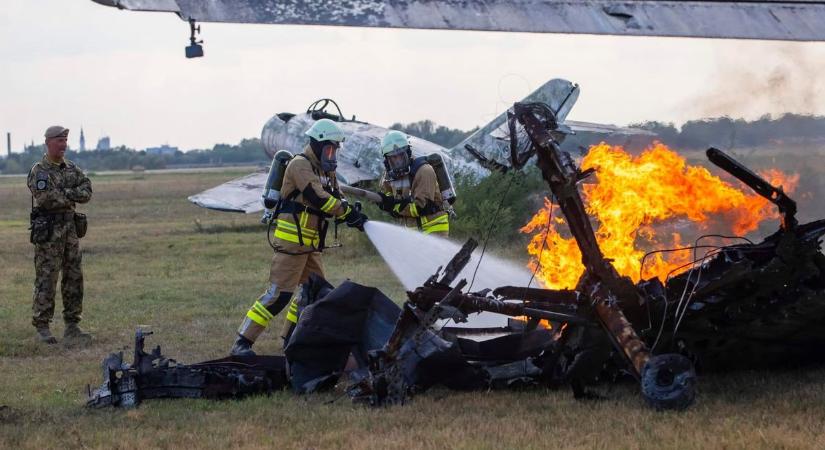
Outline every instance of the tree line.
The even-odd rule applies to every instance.
[[[674,124],[651,121],[630,125],[654,132],[655,136],[632,137],[581,132],[565,141],[565,149],[584,151],[590,146],[603,141],[634,146],[643,146],[654,140],[658,140],[677,150],[693,150],[716,146],[724,148],[751,148],[769,145],[790,145],[816,143],[825,143],[825,117],[793,114],[786,114],[776,118],[766,116],[753,121],[725,117],[688,121],[678,129]],[[88,171],[144,169],[159,169],[177,167],[250,163],[267,163],[268,159],[258,138],[243,139],[239,144],[217,144],[213,148],[194,150],[167,155],[155,155],[121,146],[110,150],[78,152],[74,151],[67,152],[69,158]],[[474,130],[465,131],[438,125],[429,119],[406,124],[396,123],[389,127],[449,148],[459,143]],[[33,164],[42,158],[44,151],[43,145],[29,147],[22,153],[16,153],[0,159],[0,173],[26,173]]]
[[[573,139],[577,145],[587,148],[602,141],[610,143],[621,144],[628,140],[631,146],[642,146],[654,140],[659,141],[676,150],[702,150],[712,146],[723,148],[756,148],[766,146],[774,146],[808,144],[825,144],[825,117],[808,115],[785,114],[779,117],[764,116],[756,120],[750,121],[726,117],[688,121],[679,128],[672,123],[650,121],[629,125],[633,127],[652,131],[656,136],[646,137],[608,136],[592,133],[580,133]]]
[[[86,171],[131,170],[140,168],[149,170],[181,167],[268,163],[268,158],[259,139],[243,139],[236,145],[218,144],[210,149],[201,149],[184,152],[179,151],[168,155],[150,154],[143,150],[135,150],[122,146],[107,150],[98,150],[79,152],[72,150],[67,150],[66,157],[76,163]],[[21,153],[14,153],[10,156],[0,160],[0,173],[26,173],[34,163],[42,159],[45,152],[44,144],[28,147]]]

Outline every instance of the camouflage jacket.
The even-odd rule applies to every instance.
[[[35,206],[39,207],[48,212],[63,212],[74,211],[76,203],[86,203],[91,199],[92,193],[91,181],[75,164],[67,160],[60,164],[55,164],[45,157],[39,162],[33,165],[28,176],[27,184],[34,198]]]

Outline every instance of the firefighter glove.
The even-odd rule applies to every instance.
[[[365,214],[360,211],[360,208],[353,208],[347,215],[345,219],[346,225],[349,227],[356,228],[363,232],[364,230],[364,224],[367,222],[368,218]]]
[[[381,201],[378,205],[381,210],[388,212],[392,212],[394,207],[397,203],[394,197],[392,196],[381,193],[378,194],[381,196]]]

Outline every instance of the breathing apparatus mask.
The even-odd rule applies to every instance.
[[[390,152],[384,155],[384,165],[388,179],[393,180],[397,180],[409,174],[410,173],[411,157],[411,150],[410,146],[405,146]]]
[[[341,144],[338,142],[326,140],[327,141],[319,141],[313,138],[310,138],[310,145],[315,155],[319,159],[321,171],[326,172],[332,172],[336,170],[337,166],[337,154]]]

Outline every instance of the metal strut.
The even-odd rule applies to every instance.
[[[627,360],[632,373],[641,383],[643,394],[652,405],[659,409],[683,409],[691,404],[695,396],[694,374],[692,364],[680,355],[666,355],[667,361],[651,356],[650,352],[622,311],[620,305],[640,302],[639,294],[631,280],[620,275],[602,253],[578,189],[577,184],[581,172],[563,155],[551,133],[558,127],[554,112],[546,105],[541,103],[516,103],[513,110],[515,118],[524,128],[532,143],[532,150],[537,156],[537,164],[556,199],[581,252],[585,271],[580,279],[577,289],[589,298],[598,319],[614,346]],[[522,161],[513,161],[514,166]],[[649,368],[656,369],[647,374]],[[663,398],[662,392],[668,393]]]

